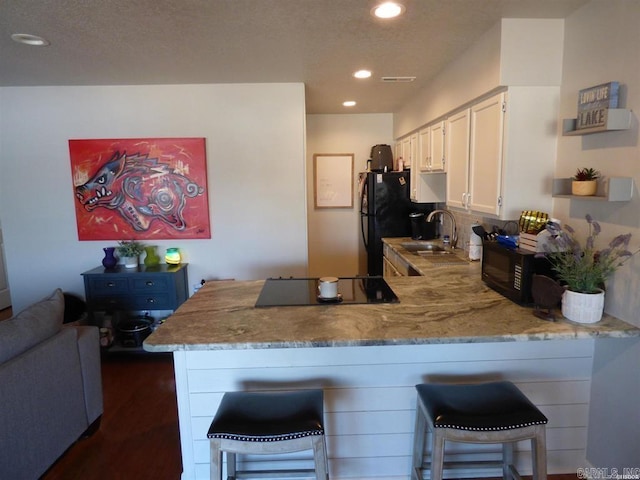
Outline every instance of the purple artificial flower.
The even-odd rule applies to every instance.
[[[585,245],[586,245],[586,249],[591,250],[594,248],[595,240],[595,235],[591,235],[587,237]]]
[[[619,248],[624,246],[626,248],[628,245],[631,237],[631,233],[627,233],[629,234],[619,235],[612,239],[609,245],[609,249]]]

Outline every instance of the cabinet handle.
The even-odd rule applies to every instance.
[[[148,281],[146,281],[146,285],[149,286],[153,286],[154,284],[154,282],[150,280]]]

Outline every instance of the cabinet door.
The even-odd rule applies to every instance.
[[[411,141],[410,136],[406,136],[408,137],[405,137],[401,140],[402,144],[402,155],[404,163],[408,165],[411,165]]]
[[[469,186],[470,202],[468,206],[473,211],[496,215],[500,214],[503,149],[504,104],[505,96],[503,92],[471,107],[470,163],[469,176]]]
[[[385,278],[402,276],[402,275],[387,258],[388,257],[383,257],[383,277]]]
[[[446,143],[447,199],[446,204],[451,207],[466,208],[467,206],[469,167],[468,169],[469,155],[469,141],[470,113],[469,109],[465,109],[451,116],[447,119],[446,132]]]
[[[403,146],[403,156],[404,164],[410,168],[410,200],[416,202],[418,201],[419,192],[418,189],[418,173],[419,175],[417,148],[417,134],[413,134],[413,135],[406,137],[402,140]]]
[[[418,166],[420,171],[429,171],[431,168],[431,142],[430,144],[431,136],[431,131],[430,127],[426,127],[419,131],[419,159]]]
[[[430,162],[429,166],[431,171],[445,171],[445,122],[443,121],[432,125],[430,128]]]

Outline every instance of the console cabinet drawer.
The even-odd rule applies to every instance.
[[[129,283],[127,277],[112,277],[108,278],[105,276],[93,276],[88,279],[90,284],[88,293],[98,295],[108,295],[120,293],[127,293],[129,289]]]
[[[174,310],[188,298],[188,287],[187,264],[178,265],[162,265],[148,268],[142,265],[135,269],[128,269],[119,266],[109,270],[99,267],[83,273],[85,288],[85,293],[89,314],[98,311],[155,310]]]

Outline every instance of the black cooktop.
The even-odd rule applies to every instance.
[[[378,276],[369,276],[367,277],[347,277],[339,278],[338,288],[339,296],[334,299],[321,299],[318,294],[318,278],[273,278],[267,279],[254,307],[319,305],[334,304],[360,304],[383,303],[395,303],[400,302],[398,298],[383,278]]]

